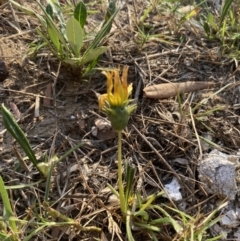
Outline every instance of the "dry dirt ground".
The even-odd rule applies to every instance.
[[[236,154],[240,144],[240,122],[239,115],[240,91],[239,86],[240,76],[238,61],[221,55],[221,47],[218,41],[209,41],[193,31],[184,27],[175,28],[177,19],[163,9],[153,9],[146,21],[145,29],[152,35],[157,35],[144,42],[137,28],[137,19],[142,15],[145,3],[135,0],[123,6],[115,22],[113,30],[104,43],[109,46],[109,51],[103,55],[99,63],[98,67],[115,67],[126,65],[130,66],[128,82],[134,85],[133,96],[137,104],[137,110],[133,113],[123,136],[123,157],[137,167],[136,182],[143,181],[139,189],[143,196],[158,191],[173,178],[172,172],[164,162],[168,162],[181,181],[183,199],[187,205],[185,211],[193,215],[199,210],[207,212],[215,208],[216,198],[206,194],[203,184],[199,182],[197,170],[198,161],[207,153],[215,148],[229,154]],[[104,193],[107,182],[115,186],[117,182],[116,148],[116,134],[109,127],[95,133],[99,120],[104,121],[106,116],[98,110],[97,93],[104,93],[106,89],[106,78],[98,71],[90,77],[80,78],[80,75],[70,68],[63,66],[45,49],[30,58],[27,54],[33,41],[39,41],[35,28],[39,25],[36,20],[14,9],[15,17],[8,3],[1,3],[0,8],[0,57],[7,65],[9,75],[0,85],[0,102],[12,111],[27,136],[39,160],[45,155],[50,157],[54,155],[60,156],[82,140],[84,145],[55,167],[49,201],[56,203],[53,207],[71,218],[78,218],[82,224],[93,225],[102,228],[107,240],[111,239],[107,209],[111,212],[113,219],[121,226],[119,212],[108,199],[109,193]],[[39,177],[33,167],[27,161],[28,171],[24,170],[17,160],[16,151],[23,155],[20,148],[13,139],[5,130],[0,115],[0,171],[6,185],[12,185],[37,181]],[[160,83],[186,81],[212,81],[216,83],[215,87],[205,90],[182,94],[179,99],[175,97],[161,100],[145,98],[143,91],[144,87]],[[34,204],[42,201],[45,186],[42,182],[37,187],[11,191],[10,196],[18,217],[30,215]],[[90,234],[72,230],[68,228],[54,228],[40,234],[32,240],[94,240],[89,237],[101,237],[97,234]],[[204,137],[216,145],[205,145],[200,146],[196,136]],[[172,240],[173,231],[166,229],[161,240]],[[172,162],[176,158],[183,158],[188,162]],[[141,240],[141,233],[136,231],[135,236],[136,240]],[[123,233],[119,235],[125,240],[124,227],[119,226]],[[35,5],[30,1],[23,4]],[[217,94],[212,95],[222,88],[225,88]],[[198,104],[205,99],[204,104]],[[167,199],[158,201],[168,202]],[[99,17],[103,11],[101,7]]]

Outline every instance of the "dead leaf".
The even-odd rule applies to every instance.
[[[47,98],[43,98],[43,105],[46,106],[50,106],[50,104],[51,100],[49,98],[53,98],[52,97],[52,84],[50,83],[46,86],[45,95],[47,97],[49,97]]]
[[[145,96],[149,98],[153,98],[162,99],[176,96],[178,94],[187,93],[195,91],[200,91],[198,90],[206,89],[215,85],[215,83],[213,82],[206,82],[200,81],[196,82],[190,81],[186,81],[188,82],[180,83],[167,83],[149,86],[145,88],[144,89]]]
[[[84,131],[86,127],[86,123],[85,119],[78,119],[77,123],[81,131]]]
[[[95,126],[93,128],[92,126],[91,134],[101,140],[108,140],[112,139],[116,137],[116,133],[111,126],[110,122],[102,118],[97,118],[94,122]]]
[[[40,101],[40,97],[38,96],[36,96],[35,103],[35,109],[34,114],[35,118],[39,118],[40,114],[39,113]]]
[[[117,135],[116,130],[115,132],[112,128],[108,130],[103,129],[105,130],[98,131],[97,136],[98,139],[100,140],[104,140],[104,141],[108,140],[115,139]]]
[[[13,114],[15,118],[16,119],[20,119],[21,115],[21,113],[16,105],[17,104],[15,104],[12,102],[10,102],[10,106],[12,110]]]
[[[96,127],[100,130],[106,129],[110,129],[111,127],[110,121],[109,123],[108,121],[101,118],[97,118],[95,121],[95,123]]]
[[[178,9],[177,12],[183,15],[186,15],[184,16],[186,20],[187,20],[195,16],[200,12],[201,8],[196,7],[189,5],[187,6],[185,6]]]

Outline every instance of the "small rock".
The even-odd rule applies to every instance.
[[[98,130],[96,126],[93,126],[91,129],[91,133],[95,138],[97,136],[98,132]]]
[[[8,77],[9,73],[7,69],[7,67],[4,61],[0,59],[0,82],[4,81],[7,77]]]
[[[234,231],[234,237],[237,239],[235,240],[240,240],[240,229],[239,227],[235,233]]]
[[[228,155],[227,155],[216,150],[213,150],[205,159],[201,161],[198,168],[200,181],[205,184],[204,188],[208,193],[213,194],[217,193],[217,195],[225,198],[226,196],[230,200],[234,200],[237,192],[236,177],[236,164],[228,160]]]
[[[240,220],[238,220],[238,217],[236,212],[232,209],[230,210],[221,217],[220,221],[221,225],[222,225],[229,228],[234,228],[239,227],[240,223]]]
[[[180,191],[181,187],[177,179],[174,177],[170,183],[165,185],[164,184],[164,188],[167,193],[168,194],[163,196],[168,197],[175,201],[177,201],[182,200],[182,196]]]

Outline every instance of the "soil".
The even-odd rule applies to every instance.
[[[177,174],[181,183],[183,199],[186,204],[186,212],[195,215],[198,210],[191,207],[199,207],[205,213],[213,210],[216,197],[206,194],[203,184],[199,182],[197,168],[199,161],[214,148],[226,153],[238,155],[240,143],[240,124],[239,120],[240,104],[240,75],[238,61],[222,54],[220,42],[208,40],[193,30],[182,27],[175,29],[177,19],[165,11],[154,9],[146,20],[145,31],[156,37],[143,40],[137,28],[137,16],[141,16],[142,12],[138,5],[146,5],[145,1],[140,4],[135,0],[124,6],[115,21],[112,31],[103,44],[109,46],[109,51],[101,57],[97,67],[122,67],[127,64],[130,68],[128,82],[133,84],[133,97],[137,104],[137,108],[130,118],[129,125],[123,133],[123,157],[137,167],[136,183],[142,182],[138,188],[143,196],[160,190]],[[58,158],[81,141],[83,145],[58,164],[53,171],[49,200],[55,209],[60,210],[65,215],[78,220],[82,224],[93,225],[102,228],[102,236],[106,236],[104,240],[110,240],[112,236],[109,231],[108,214],[106,210],[111,210],[111,215],[120,226],[119,211],[114,209],[114,204],[108,200],[111,192],[105,193],[108,183],[116,187],[117,182],[117,168],[116,155],[117,145],[116,134],[108,125],[102,130],[98,129],[97,121],[107,122],[106,117],[98,108],[98,94],[106,93],[106,79],[98,69],[92,76],[83,77],[75,70],[61,64],[50,52],[47,48],[30,55],[33,46],[40,41],[35,29],[38,25],[37,20],[15,9],[15,17],[11,13],[10,3],[1,3],[0,26],[0,102],[10,109],[26,135],[39,161],[45,156],[49,159],[56,155]],[[22,150],[5,129],[0,115],[0,173],[7,186],[38,181],[39,176],[33,166],[26,159],[27,171],[20,165],[16,153],[24,157]],[[166,99],[147,99],[142,90],[147,86],[169,82],[174,83],[186,81],[213,81],[216,85],[211,88]],[[11,198],[18,216],[31,214],[33,205],[36,201],[36,196],[43,199],[45,183],[41,183],[35,188],[27,188],[22,191],[11,191]],[[69,228],[60,228],[56,227],[32,240],[51,240],[80,240],[91,240],[89,233],[73,231]],[[162,240],[172,240],[173,231],[164,229]],[[124,228],[120,227],[122,232],[115,230],[114,240],[119,240],[117,234],[124,240],[125,234]],[[209,140],[216,145],[199,144],[197,136]],[[177,158],[187,159],[187,164],[180,164],[173,161]],[[36,7],[31,1],[26,1],[25,6]],[[136,231],[136,241],[141,234]]]

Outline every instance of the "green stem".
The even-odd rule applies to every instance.
[[[122,215],[126,215],[126,203],[124,194],[124,190],[122,176],[122,133],[121,131],[117,131],[118,135],[118,178],[119,190],[120,202],[121,212],[124,214]]]

